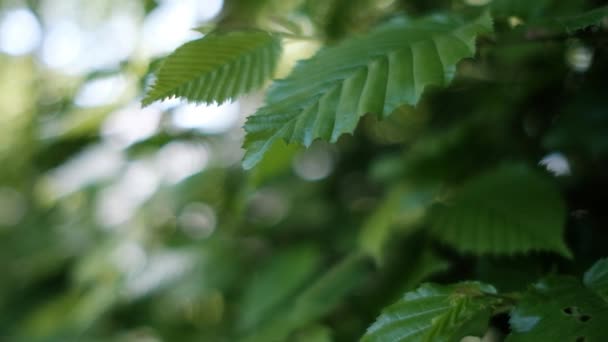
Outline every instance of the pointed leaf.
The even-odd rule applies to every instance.
[[[534,250],[553,251],[566,256],[570,253],[564,243],[563,238],[566,210],[562,198],[552,182],[541,175],[521,165],[514,164],[503,166],[474,178],[462,186],[453,196],[431,210],[431,231],[436,237],[463,252],[479,254],[489,253],[496,254],[507,254],[522,253]]]
[[[467,282],[448,286],[428,284],[423,285],[415,291],[406,293],[401,300],[385,309],[383,313],[369,329],[363,338],[362,342],[427,342],[460,341],[463,337],[471,335],[483,335],[488,325],[493,306],[499,304],[500,300],[486,294],[495,294],[495,289],[491,286],[475,282]]]
[[[241,32],[237,31],[223,34],[217,33],[208,35],[200,39],[186,43],[165,59],[158,73],[156,82],[147,93],[142,103],[148,105],[155,101],[178,97],[197,103],[222,103],[261,87],[265,81],[271,78],[277,64],[281,49],[280,42],[277,36],[261,31],[253,31]]]
[[[300,62],[289,77],[275,82],[268,94],[266,105],[249,117],[245,126],[247,134],[244,145],[246,152],[243,164],[245,168],[251,168],[257,163],[277,139],[308,146],[317,138],[336,142],[341,135],[353,132],[361,116],[367,113],[374,113],[385,117],[403,104],[416,105],[426,86],[446,86],[454,77],[457,63],[464,58],[473,56],[475,52],[475,40],[477,35],[492,30],[490,16],[486,14],[475,21],[466,23],[453,19],[438,17],[394,23],[380,28],[365,36],[350,39],[337,46],[324,49],[310,59]]]

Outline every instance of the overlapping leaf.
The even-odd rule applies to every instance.
[[[361,116],[367,113],[375,113],[385,117],[403,104],[415,105],[426,87],[433,85],[440,86],[448,84],[454,76],[457,63],[464,58],[473,56],[475,52],[475,40],[478,34],[492,30],[490,16],[486,14],[475,21],[467,23],[458,20],[442,17],[436,17],[413,21],[403,21],[390,24],[376,30],[365,36],[351,39],[337,46],[324,49],[311,59],[299,63],[288,78],[276,82],[269,92],[266,105],[249,117],[245,126],[247,133],[244,145],[246,151],[244,166],[249,169],[256,164],[277,139],[308,146],[317,138],[334,142],[342,135],[353,132]]]
[[[148,105],[155,101],[178,97],[197,103],[221,103],[261,87],[273,75],[281,50],[279,38],[274,35],[260,31],[239,31],[222,34],[210,34],[200,39],[185,44],[165,59],[157,75],[157,80],[148,92],[142,103]]]
[[[459,341],[464,337],[470,335],[482,336],[486,329],[491,315],[493,306],[499,304],[500,300],[486,294],[494,294],[495,290],[492,286],[474,282],[466,282],[458,284],[446,286],[427,284],[423,285],[415,291],[406,293],[400,301],[384,310],[382,314],[368,330],[362,340],[364,342],[446,342]]]
[[[551,277],[538,283],[523,296],[518,304],[511,314],[510,323],[512,332],[507,339],[508,342],[559,341],[589,342],[598,341],[608,341],[608,302],[601,296],[605,294],[608,271],[608,264],[602,259],[585,274],[584,285],[578,280],[572,277]]]
[[[441,240],[461,251],[479,254],[489,253],[498,254],[507,254],[522,253],[534,250],[552,251],[568,256],[569,252],[563,241],[563,236],[566,212],[564,203],[558,191],[551,181],[523,166],[515,164],[503,166],[472,179],[441,205],[437,205],[431,213],[431,231]]]

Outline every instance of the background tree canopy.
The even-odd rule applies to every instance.
[[[387,341],[547,341],[608,342],[608,176],[608,2],[597,0],[173,0],[0,0],[0,341],[218,341],[270,342]]]

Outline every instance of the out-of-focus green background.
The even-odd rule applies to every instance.
[[[172,100],[142,108],[139,102],[161,58],[185,42],[203,35],[192,28],[203,27],[221,17],[227,27],[252,17],[261,2],[274,6],[269,17],[286,26],[281,14],[301,3],[294,21],[305,31],[329,43],[364,30],[394,9],[416,16],[446,8],[473,12],[490,1],[289,0],[105,0],[0,0],[0,341],[234,341],[236,336],[262,342],[273,341],[267,336],[289,336],[289,341],[351,341],[361,336],[383,307],[434,273],[447,282],[468,279],[490,280],[501,289],[521,289],[541,275],[559,267],[577,273],[604,254],[606,214],[601,211],[606,187],[605,164],[608,154],[605,106],[607,45],[600,29],[590,32],[596,36],[531,43],[509,30],[541,10],[503,18],[504,45],[481,44],[479,61],[463,61],[455,86],[444,91],[432,90],[415,110],[406,109],[381,122],[365,116],[356,135],[342,138],[338,144],[315,143],[308,151],[277,145],[254,171],[241,169],[243,122],[263,101],[262,91],[225,105],[195,106]],[[476,259],[458,254],[410,227],[418,224],[431,200],[426,187],[433,189],[475,177],[480,170],[510,160],[522,161],[553,174],[568,205],[568,241],[578,265],[554,255]],[[284,76],[296,59],[312,55],[318,43],[288,41],[277,74]],[[546,1],[547,13],[569,13],[599,5],[603,1]],[[378,254],[375,266],[359,252],[362,244]],[[407,239],[382,236],[394,224]],[[402,192],[405,178],[419,186]],[[235,15],[227,4],[239,3],[240,12]],[[380,240],[389,240],[385,256]]]
[[[190,333],[203,330],[221,319],[225,303],[215,284],[232,271],[229,264],[239,262],[239,248],[218,248],[225,256],[217,255],[207,240],[224,221],[220,212],[230,205],[226,192],[234,192],[240,177],[230,178],[230,169],[240,169],[243,116],[260,101],[257,97],[219,106],[192,106],[176,101],[153,105],[143,110],[139,102],[149,65],[188,40],[202,35],[192,30],[219,15],[223,0],[180,0],[154,1],[132,0],[64,0],[0,1],[0,341],[59,341],[118,340],[131,341],[184,340]],[[260,192],[252,205],[264,206],[266,211],[251,220],[281,220],[288,207],[280,192]],[[208,275],[204,267],[218,258],[223,263]]]
[[[228,21],[246,20],[259,1],[233,1],[230,7],[221,0],[2,0],[0,10],[0,341],[232,341],[235,335],[249,336],[302,281],[322,275],[346,253],[346,246],[333,246],[328,233],[325,242],[309,238],[321,232],[334,215],[320,183],[334,170],[337,149],[322,143],[307,152],[281,147],[261,171],[245,173],[241,166],[244,119],[263,102],[263,93],[253,93],[233,103],[203,106],[172,100],[142,108],[140,100],[162,58],[187,41],[203,36],[196,30],[222,18]],[[251,285],[259,270],[276,259],[285,261],[274,285],[287,288],[284,294],[264,293],[269,286]],[[277,75],[285,74],[296,59],[311,55],[319,45],[311,42],[293,42],[286,46]],[[325,328],[313,325],[305,328],[301,334],[318,334],[328,336]],[[269,179],[282,174],[284,182],[267,187]],[[277,13],[292,2],[273,1]],[[279,222],[293,228],[288,232],[277,229]],[[277,235],[274,242],[260,238],[269,233]],[[357,335],[370,322],[358,322]],[[296,207],[297,198],[309,198]]]

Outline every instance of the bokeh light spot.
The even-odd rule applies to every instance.
[[[293,168],[296,174],[303,179],[309,181],[316,181],[321,180],[330,175],[333,170],[335,162],[335,154],[331,147],[327,143],[317,142],[307,149],[300,152],[294,159],[293,164]]]
[[[544,157],[539,163],[541,165],[545,167],[545,168],[556,176],[566,176],[571,174],[571,170],[570,165],[567,158],[563,154],[558,152],[554,152]]]
[[[182,211],[178,219],[181,229],[190,237],[196,239],[201,239],[209,237],[215,230],[217,222],[215,211],[209,206],[203,203],[190,203]]]
[[[16,56],[28,54],[34,51],[39,46],[42,36],[42,32],[40,24],[35,16],[29,9],[23,8],[18,8],[6,12],[0,22],[0,51],[12,55]]]
[[[582,45],[575,45],[577,46],[570,47],[566,53],[566,59],[568,64],[574,71],[581,72],[585,72],[591,67],[593,60],[593,50],[589,47]]]

